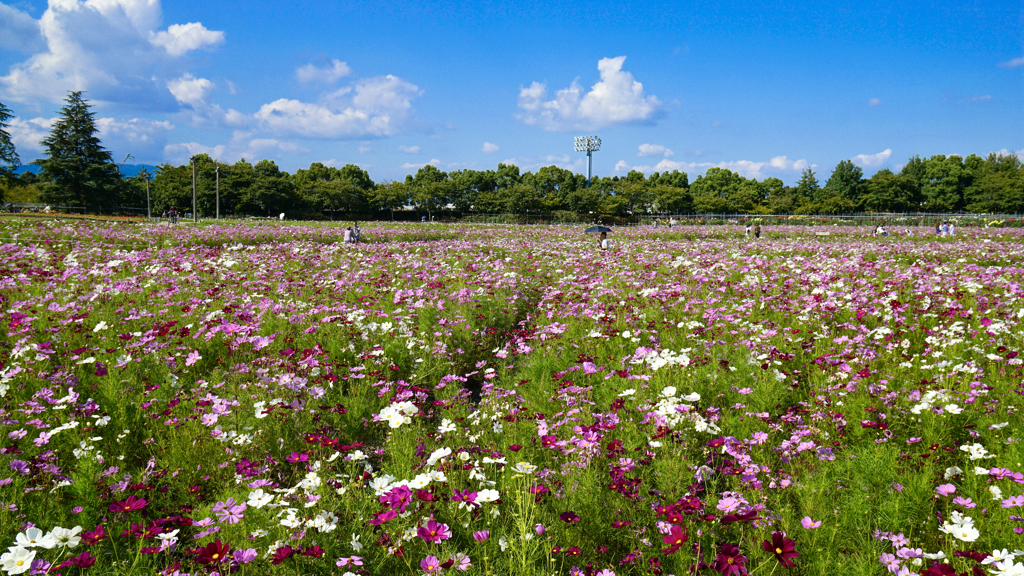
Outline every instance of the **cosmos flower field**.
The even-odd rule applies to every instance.
[[[872,238],[868,227],[769,227],[759,241],[744,241],[741,226],[621,229],[607,254],[576,227],[366,224],[361,245],[341,244],[343,226],[277,223],[185,226],[0,219],[0,546],[5,574],[565,574],[595,576],[658,574],[1024,574],[1023,326],[1024,318],[1024,230],[961,228],[952,239],[926,234]]]

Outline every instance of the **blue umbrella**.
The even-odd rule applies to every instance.
[[[613,230],[607,227],[598,225],[599,226],[593,226],[585,230],[585,233],[589,234],[592,233],[609,233]]]

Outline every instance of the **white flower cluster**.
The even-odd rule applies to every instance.
[[[408,401],[392,404],[383,409],[378,415],[379,420],[387,422],[391,428],[396,429],[402,425],[411,423],[411,416],[415,415],[419,410],[412,402]]]
[[[973,542],[979,538],[980,532],[974,527],[974,520],[970,517],[964,516],[958,511],[954,510],[951,515],[951,522],[947,521],[938,529],[942,532],[949,534],[962,541],[967,542]]]
[[[0,556],[0,569],[9,574],[21,574],[30,570],[36,555],[34,548],[52,549],[57,548],[74,548],[82,541],[79,535],[82,530],[82,526],[77,526],[71,529],[56,527],[48,533],[44,533],[40,528],[32,527],[18,534],[14,545],[10,547],[7,552]]]

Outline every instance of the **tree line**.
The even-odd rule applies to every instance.
[[[339,168],[316,162],[289,175],[272,161],[221,163],[203,153],[195,156],[198,213],[214,215],[218,188],[221,215],[274,215],[283,212],[298,216],[331,218],[413,208],[430,214],[446,211],[461,213],[533,213],[560,211],[600,215],[745,213],[750,214],[819,214],[920,211],[937,212],[1024,213],[1024,164],[1016,155],[992,153],[988,155],[912,157],[898,173],[885,168],[865,179],[862,169],[849,160],[840,161],[822,186],[813,169],[805,168],[797,185],[788,187],[778,178],[752,179],[725,168],[713,167],[691,182],[687,173],[676,171],[647,174],[634,170],[623,176],[594,177],[588,187],[584,176],[553,165],[522,173],[516,165],[500,164],[494,170],[458,170],[446,172],[428,164],[399,181],[374,182],[366,171],[352,163]],[[99,139],[91,110],[80,92],[70,92],[50,135],[42,141],[46,156],[33,162],[40,167],[38,176],[30,171],[14,176],[20,160],[5,128],[13,113],[0,102],[0,193],[54,205],[79,206],[110,212],[127,207],[146,208],[146,173],[125,179]],[[157,215],[174,205],[183,213],[192,207],[192,164],[159,166],[149,183],[152,210]]]

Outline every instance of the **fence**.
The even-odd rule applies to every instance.
[[[503,224],[601,224],[616,226],[667,225],[674,219],[678,225],[715,225],[759,223],[763,226],[774,225],[815,225],[862,226],[933,227],[944,222],[951,222],[960,227],[1024,227],[1024,215],[1016,214],[917,213],[850,214],[792,215],[764,214],[636,214],[622,217],[564,212],[546,213],[502,214],[466,214],[458,221],[474,223]]]

